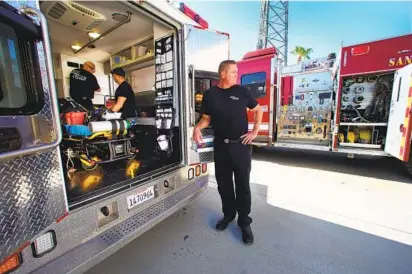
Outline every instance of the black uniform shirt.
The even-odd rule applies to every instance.
[[[135,106],[135,99],[134,92],[130,84],[125,81],[116,89],[115,96],[116,102],[119,96],[127,98],[123,106],[118,112],[122,112],[122,118],[125,118],[136,117]]]
[[[100,88],[96,78],[93,74],[85,70],[81,69],[74,69],[70,74],[70,95],[73,99],[86,97],[88,99],[94,99],[94,92]]]
[[[214,86],[204,92],[201,109],[201,114],[211,115],[211,124],[215,132],[215,137],[235,139],[248,132],[247,108],[252,109],[256,107],[258,103],[252,96],[249,90],[238,85],[235,85],[228,89],[224,89]]]

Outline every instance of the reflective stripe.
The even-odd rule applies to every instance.
[[[410,140],[407,140],[407,130],[411,130],[408,128],[410,119],[410,113],[412,105],[412,78],[411,76],[410,82],[410,86],[408,96],[408,100],[407,107],[405,112],[405,116],[403,124],[402,135],[401,141],[400,145],[399,158],[405,161],[409,153],[409,149],[407,152],[405,149],[409,144]]]
[[[259,128],[259,130],[265,131],[269,131],[269,124],[265,123],[267,124],[261,124]],[[253,130],[254,126],[254,124],[253,123],[249,123],[248,125],[248,129],[251,130]]]

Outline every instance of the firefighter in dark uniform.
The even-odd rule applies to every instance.
[[[221,63],[218,70],[219,74],[219,81],[218,85],[212,87],[204,93],[201,108],[202,118],[194,129],[193,138],[196,143],[202,143],[202,135],[201,130],[211,125],[215,132],[214,149],[215,173],[217,181],[219,193],[221,197],[222,203],[223,218],[217,222],[216,229],[222,231],[226,229],[229,223],[233,221],[238,213],[238,225],[242,231],[242,239],[245,244],[253,244],[254,238],[250,225],[253,222],[250,216],[251,208],[250,174],[251,168],[251,154],[250,143],[256,138],[262,118],[262,111],[260,106],[257,101],[253,98],[249,90],[236,84],[238,75],[237,74],[238,69],[235,61],[228,60]],[[255,112],[255,119],[253,131],[248,132],[247,108]],[[235,192],[233,182],[233,173],[235,178]]]
[[[137,117],[135,99],[134,91],[128,82],[127,82],[125,77],[126,75],[125,71],[121,68],[116,68],[111,72],[115,82],[119,85],[115,92],[115,96],[116,102],[111,109],[111,111],[116,112],[122,112],[122,118],[124,119],[128,118]]]
[[[78,69],[74,69],[70,74],[70,95],[72,99],[81,105],[88,110],[91,111],[93,110],[93,105],[92,100],[94,97],[94,91],[100,91],[100,87],[96,78],[93,74],[95,71],[95,66],[92,62],[88,61],[83,64],[82,68]]]

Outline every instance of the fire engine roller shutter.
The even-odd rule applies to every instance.
[[[412,110],[412,76],[411,74],[410,86],[408,96],[408,101],[407,106],[405,113],[405,117],[402,129],[402,136],[400,149],[399,154],[399,158],[403,160],[404,161],[409,161],[410,147],[411,131],[411,127],[409,126],[411,122],[411,114],[410,114]]]
[[[289,103],[292,103],[293,85],[293,76],[282,77],[282,88],[283,86],[281,93],[281,101],[282,105],[289,105]]]

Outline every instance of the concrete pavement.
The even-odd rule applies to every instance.
[[[403,273],[412,274],[412,183],[397,161],[390,159],[368,159],[354,160],[330,154],[281,150],[261,151],[254,153],[251,182],[253,195],[252,215],[254,222],[255,244],[247,248],[242,244],[240,231],[234,222],[225,232],[218,233],[213,228],[220,215],[220,199],[212,177],[208,192],[192,204],[166,220],[92,269],[87,273],[168,273],[172,274],[195,273],[346,273]]]

